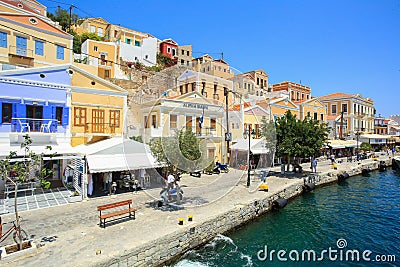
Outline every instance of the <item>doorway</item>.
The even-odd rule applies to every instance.
[[[42,121],[41,120],[43,117],[43,106],[27,105],[26,110],[26,118],[31,119],[29,122],[31,131],[40,131]]]

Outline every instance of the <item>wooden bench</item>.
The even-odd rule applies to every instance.
[[[136,209],[132,208],[131,209],[132,201],[133,200],[124,200],[126,201],[122,201],[108,204],[99,206],[98,205],[97,209],[100,213],[99,217],[100,221],[100,227],[106,228],[105,227],[106,219],[120,216],[124,214],[129,214],[128,217],[131,218],[135,219],[135,215]],[[113,209],[120,207],[125,207],[123,206],[128,206],[128,208],[127,209],[117,210],[109,213],[103,214],[102,215],[102,211]]]

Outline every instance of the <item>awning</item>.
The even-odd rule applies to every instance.
[[[51,144],[35,145],[31,145],[30,147],[30,151],[34,152],[36,154],[42,154],[42,153],[46,155],[54,154],[63,155],[73,155],[77,154],[76,150],[68,143],[61,143],[59,144]],[[24,156],[25,154],[25,150],[18,144],[12,145],[8,144],[1,144],[0,147],[0,157],[3,158],[9,155],[10,152],[16,152],[17,156]],[[46,150],[46,146],[50,146],[51,150],[47,149]]]
[[[128,139],[118,138],[112,138],[105,140],[99,141],[95,143],[82,145],[75,147],[78,152],[86,156],[88,163],[89,170],[91,173],[134,170],[153,168],[162,166],[156,160],[151,153],[150,147],[148,145]]]
[[[146,155],[139,153],[135,154],[124,154],[104,155],[88,155],[87,159],[89,170],[92,173],[106,172],[121,171],[133,170],[153,168],[157,167],[161,167],[161,165],[157,163],[152,155]]]
[[[353,140],[329,140],[327,146],[327,148],[338,149],[351,148],[356,147],[357,143],[357,141]]]
[[[250,142],[250,149],[253,154],[263,154],[270,153],[269,149],[266,148],[266,144],[265,140],[261,139],[251,139]],[[247,139],[235,139],[237,140],[232,141],[236,143],[231,146],[231,151],[234,153],[241,151],[248,151],[249,147],[249,140]]]

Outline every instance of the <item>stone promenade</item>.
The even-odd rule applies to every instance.
[[[303,180],[300,175],[290,174],[280,175],[280,167],[273,168],[267,178],[268,192],[256,190],[260,178],[256,175],[252,176],[250,188],[246,188],[247,172],[231,169],[230,173],[217,175],[202,175],[200,179],[184,175],[181,181],[181,185],[184,192],[183,209],[160,209],[153,204],[159,197],[160,188],[156,188],[133,193],[90,199],[85,201],[37,210],[20,212],[23,219],[22,226],[28,233],[38,246],[34,255],[21,257],[10,261],[4,258],[0,261],[0,265],[7,266],[110,266],[109,262],[143,246],[157,246],[159,240],[165,236],[177,234],[183,227],[198,226],[208,220],[234,208],[282,192],[287,188],[295,186],[301,187]],[[110,225],[104,229],[99,227],[97,206],[127,199],[133,199],[133,207],[137,208],[136,219],[121,222]],[[328,161],[319,162],[317,170],[319,175],[329,172],[335,174],[360,166],[372,161],[371,159],[362,161],[361,165],[356,162],[337,164],[339,170],[333,170]],[[13,214],[2,215],[3,222],[13,220]],[[138,262],[142,262],[151,255],[143,255],[134,259]],[[127,262],[113,264],[117,266],[126,266],[137,265]],[[184,226],[177,225],[180,217],[185,218]],[[310,163],[305,163],[303,168],[307,173],[310,169]],[[193,215],[193,222],[188,222],[186,218],[189,214]],[[386,159],[383,155],[377,160]],[[12,243],[10,237],[6,243]]]

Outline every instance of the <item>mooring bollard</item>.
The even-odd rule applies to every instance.
[[[184,218],[179,218],[178,225],[183,225]]]
[[[193,215],[189,214],[191,215],[188,215],[188,221],[193,221]]]

